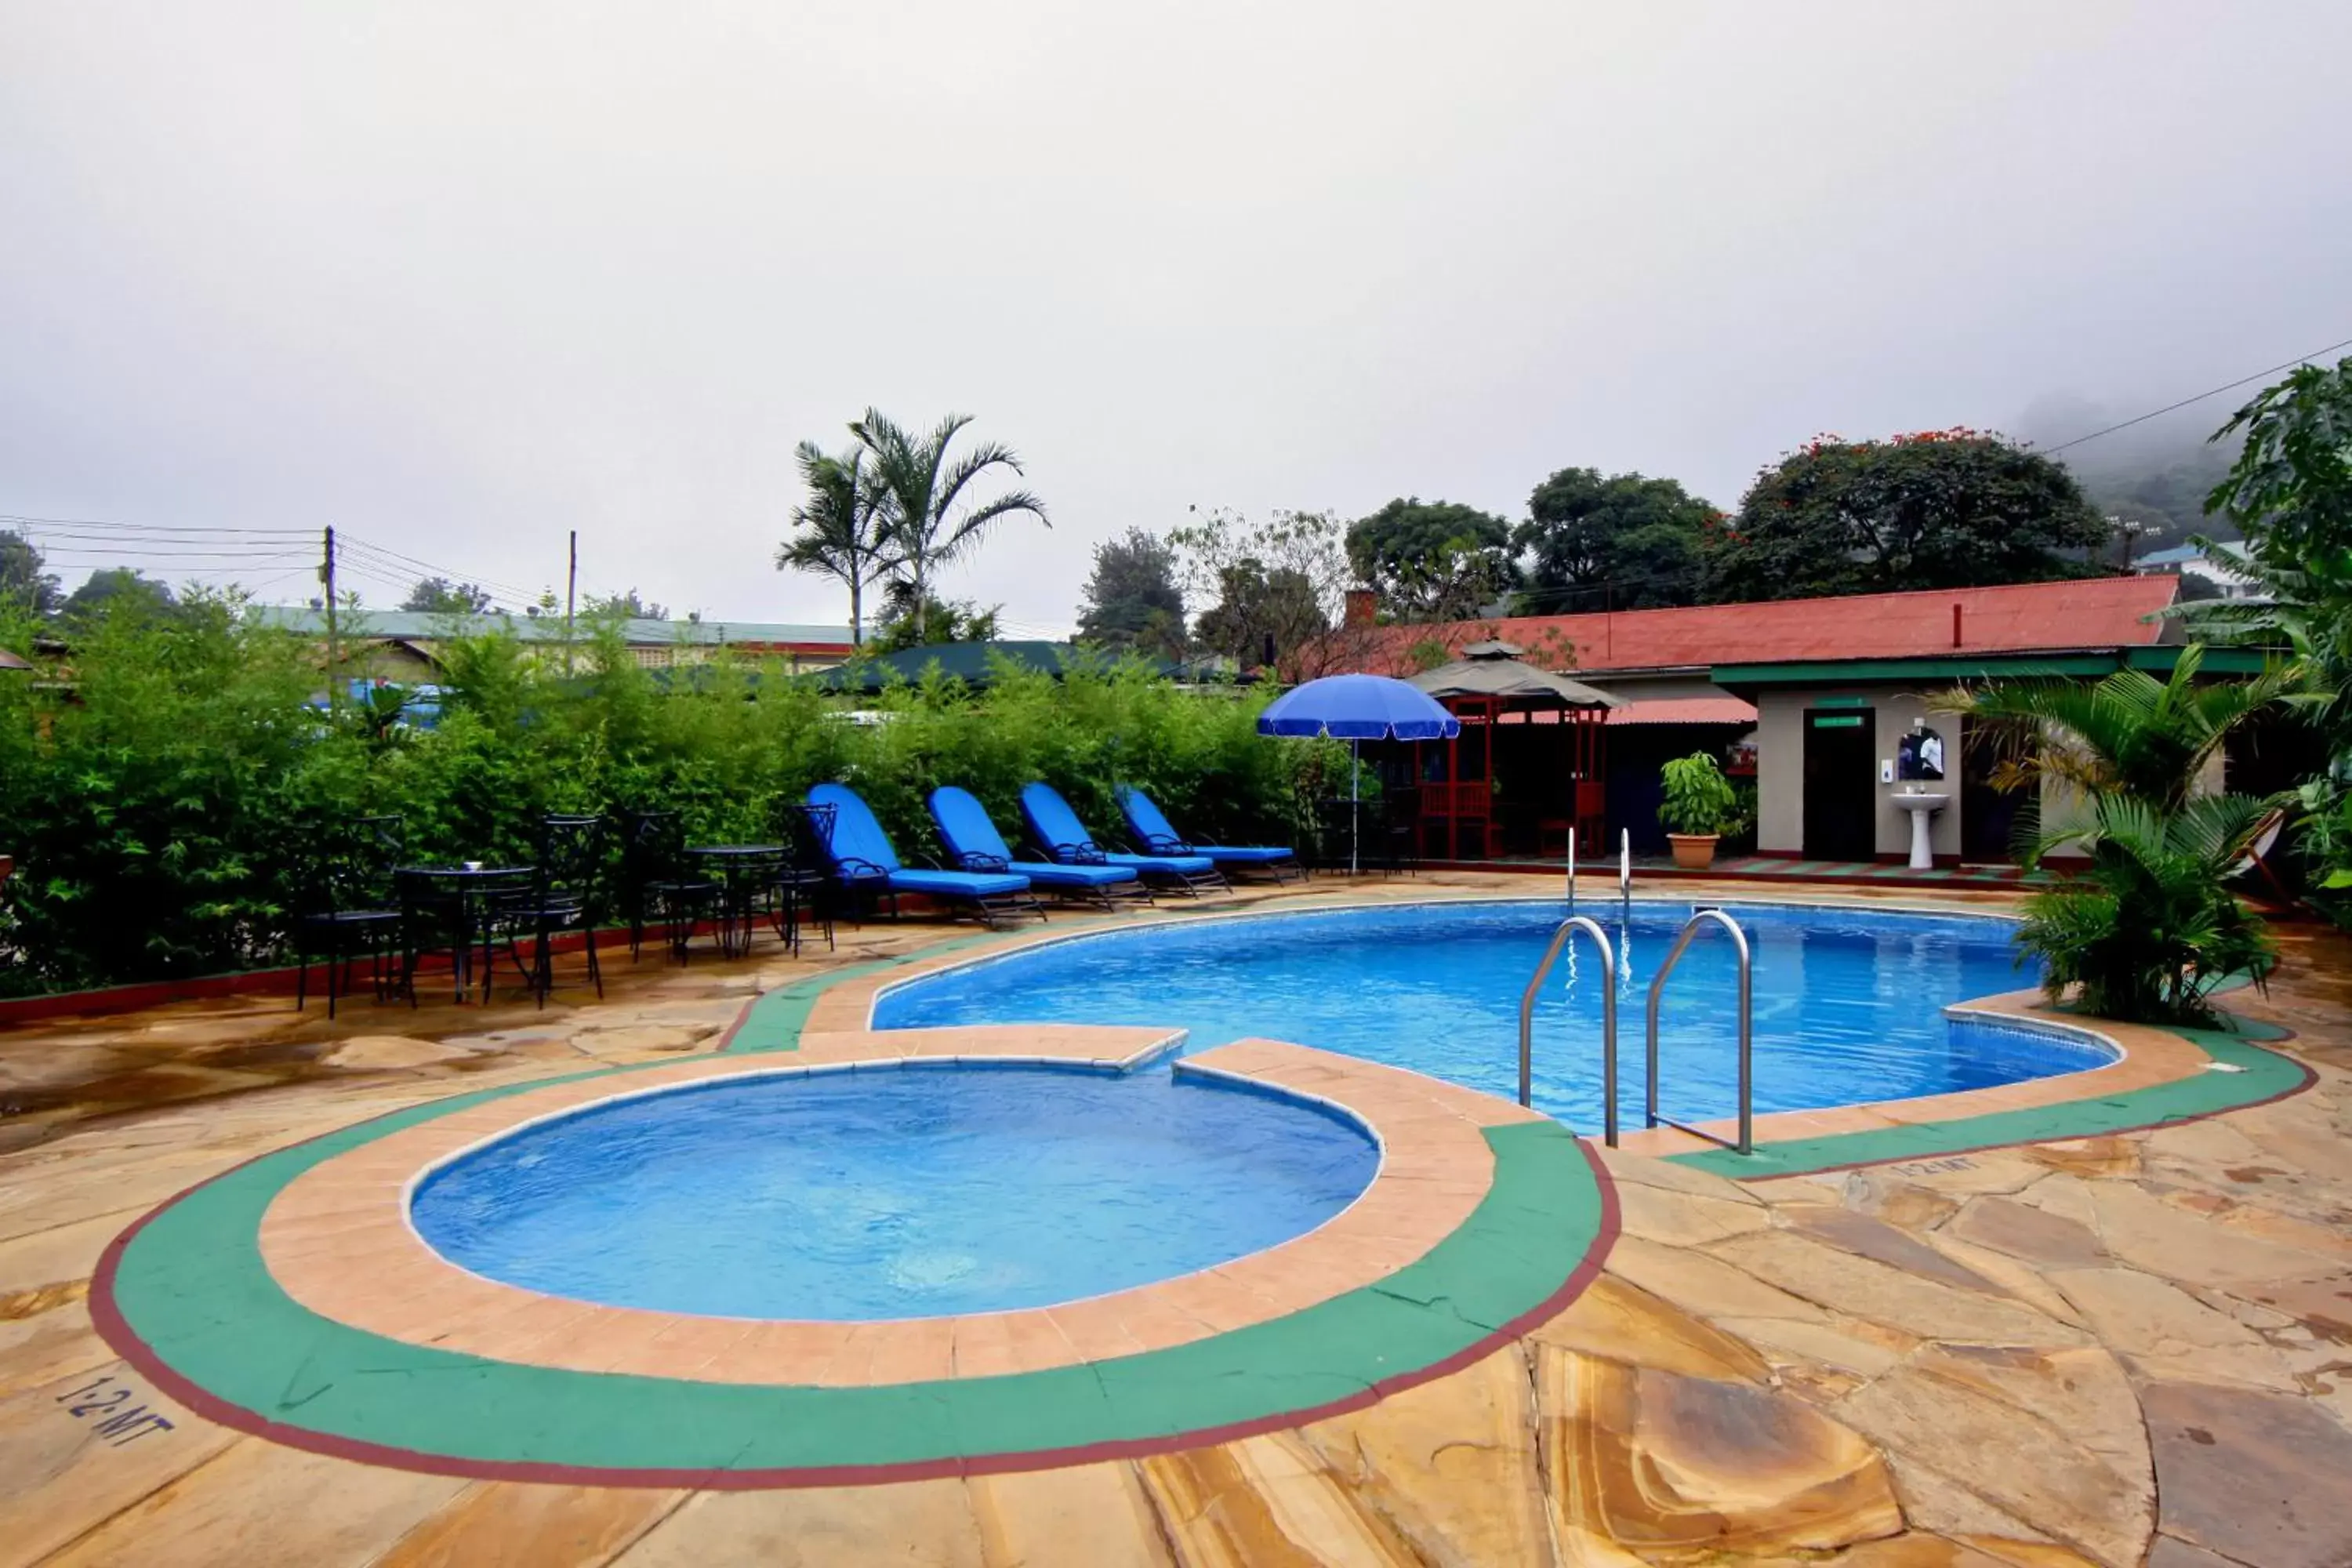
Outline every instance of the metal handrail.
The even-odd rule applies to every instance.
[[[1742,928],[1725,911],[1712,908],[1697,910],[1683,927],[1674,945],[1661,963],[1649,988],[1646,1013],[1646,1124],[1653,1129],[1663,1124],[1745,1154],[1753,1152],[1752,982],[1750,948]],[[1738,963],[1738,1138],[1735,1142],[1659,1115],[1659,1025],[1661,995],[1666,980],[1704,922],[1714,921],[1729,932],[1735,943]]]
[[[1631,893],[1633,882],[1630,850],[1630,829],[1621,830],[1620,882],[1621,902],[1621,925],[1630,931],[1631,912]]]
[[[1549,973],[1574,932],[1580,928],[1591,937],[1601,953],[1603,1053],[1604,1139],[1612,1148],[1619,1142],[1616,990],[1614,954],[1604,930],[1589,916],[1570,916],[1559,926],[1523,996],[1519,1015],[1519,1105],[1528,1107],[1531,1101],[1533,1010]]]

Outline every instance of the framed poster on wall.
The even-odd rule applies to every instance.
[[[1945,742],[1939,732],[1921,724],[1900,739],[1897,752],[1897,776],[1904,781],[1942,781],[1945,777]]]

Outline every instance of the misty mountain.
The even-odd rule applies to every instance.
[[[2239,531],[2223,519],[2207,517],[2203,500],[2225,476],[2241,446],[2236,437],[2217,444],[2209,438],[2226,420],[2235,405],[2218,399],[2072,447],[2054,456],[2068,467],[2102,513],[2143,526],[2132,547],[2134,555],[2186,542],[2192,533],[2234,541]],[[2144,403],[2108,405],[2073,394],[2057,393],[2036,398],[2012,426],[2012,434],[2045,451],[2129,418]]]

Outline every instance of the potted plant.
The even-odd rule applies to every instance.
[[[1734,826],[1738,816],[1738,795],[1712,754],[1701,752],[1666,762],[1662,770],[1664,793],[1658,816],[1668,831],[1675,866],[1687,869],[1704,869],[1711,866],[1718,837]]]

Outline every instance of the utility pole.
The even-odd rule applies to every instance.
[[[564,633],[566,674],[572,673],[573,658],[572,645],[576,592],[577,566],[577,529],[570,531]]]
[[[341,683],[337,606],[335,529],[328,524],[323,530],[323,561],[320,574],[323,583],[327,634],[327,694],[331,714],[338,713],[341,706]]]

